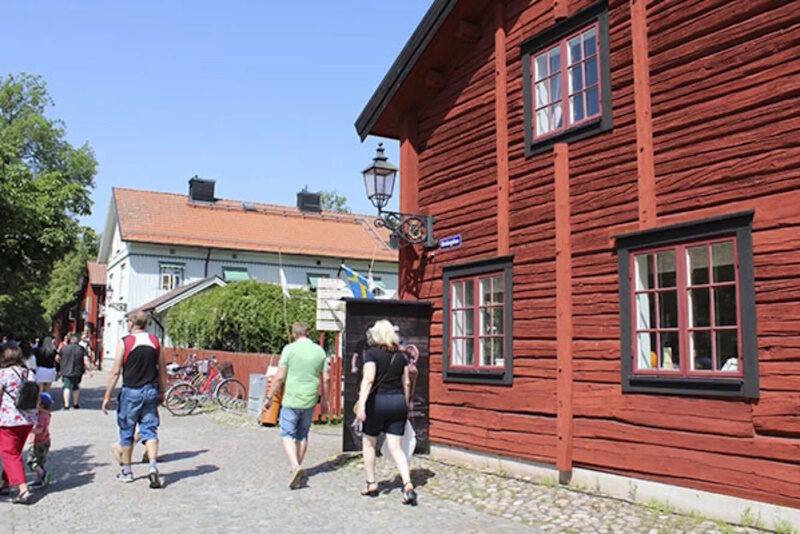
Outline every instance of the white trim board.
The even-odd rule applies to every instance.
[[[739,524],[743,515],[748,511],[754,517],[760,517],[766,527],[771,529],[778,521],[789,521],[795,529],[800,528],[800,509],[782,506],[695,489],[575,467],[572,472],[571,485],[592,488],[597,488],[605,495],[630,502],[644,504],[653,500],[670,504],[679,512],[687,514],[693,511],[698,512],[711,519],[720,519],[730,523]],[[528,477],[553,480],[559,480],[559,473],[553,465],[533,462],[445,445],[432,443],[430,456],[435,459],[476,468],[503,472],[515,477]]]

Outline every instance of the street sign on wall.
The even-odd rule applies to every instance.
[[[460,247],[462,243],[462,239],[460,234],[455,235],[446,237],[441,239],[440,238],[439,247],[440,250],[447,250],[456,248]]]

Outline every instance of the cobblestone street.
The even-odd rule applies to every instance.
[[[18,533],[57,529],[61,532],[82,532],[89,528],[103,532],[172,531],[178,529],[197,532],[312,531],[323,532],[406,532],[410,531],[485,532],[557,531],[564,532],[754,532],[758,530],[726,526],[698,516],[689,517],[673,514],[669,507],[656,503],[645,507],[595,495],[583,488],[570,490],[449,465],[426,458],[415,458],[412,467],[421,500],[416,508],[401,505],[400,486],[388,461],[379,460],[381,495],[374,500],[359,496],[364,477],[360,459],[340,456],[341,428],[321,426],[313,427],[306,465],[308,477],[303,489],[287,490],[288,473],[277,428],[260,428],[248,419],[214,413],[180,418],[162,413],[160,468],[166,485],[161,491],[148,489],[145,464],[134,464],[135,484],[123,485],[113,479],[117,469],[108,446],[117,438],[114,414],[104,415],[98,410],[107,373],[85,378],[80,411],[55,409],[51,429],[53,444],[48,463],[54,481],[47,490],[39,491],[31,507],[11,506],[7,498],[0,503],[3,531]],[[143,449],[138,445],[133,458],[141,458]]]

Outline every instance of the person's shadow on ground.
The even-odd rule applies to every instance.
[[[32,495],[32,503],[45,499],[47,494],[71,490],[94,482],[96,469],[109,464],[95,462],[89,452],[90,445],[79,445],[70,447],[56,449],[49,452],[47,458],[47,469],[51,476],[51,482],[45,489],[34,491]]]
[[[79,403],[81,410],[100,410],[105,392],[105,387],[101,388],[80,388]],[[53,403],[51,411],[61,411],[64,409],[63,404],[63,388],[60,381],[54,382],[49,392],[53,399]],[[114,398],[112,404],[112,408],[116,409],[116,398]],[[70,397],[70,407],[72,404],[72,400]]]
[[[414,487],[417,488],[425,486],[430,478],[435,477],[435,473],[429,469],[425,468],[414,468],[410,470],[411,481]],[[398,473],[393,479],[389,480],[378,481],[378,489],[380,494],[389,494],[393,489],[398,489],[402,491],[403,487],[402,479]]]
[[[304,469],[304,472],[306,479],[314,476],[339,470],[360,457],[360,454],[342,453],[315,466]]]
[[[219,466],[205,464],[204,465],[200,465],[193,468],[184,470],[167,473],[160,473],[163,481],[163,487],[171,485],[183,480],[205,475],[219,471]]]
[[[186,459],[193,458],[205,453],[209,452],[209,449],[199,449],[201,450],[189,451],[174,452],[163,454],[159,454],[158,459],[158,463],[164,463],[173,462]]]

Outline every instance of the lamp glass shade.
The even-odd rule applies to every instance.
[[[380,210],[387,205],[393,193],[393,188],[398,168],[390,163],[385,155],[382,143],[379,143],[373,163],[362,172],[365,183],[366,194],[374,206]]]

